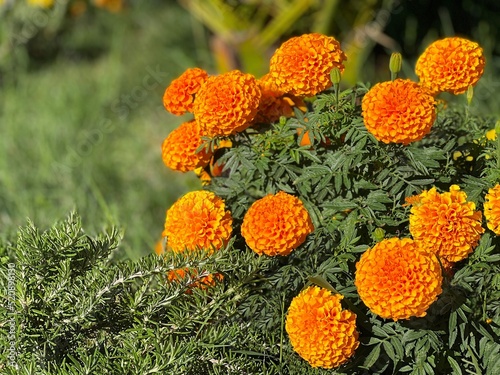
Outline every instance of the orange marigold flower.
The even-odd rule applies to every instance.
[[[199,248],[207,250],[217,250],[227,243],[231,236],[232,232],[232,217],[230,212],[226,210],[224,201],[213,193],[208,191],[201,190],[187,193],[173,204],[167,212],[166,216],[165,227],[162,235],[167,237],[167,245],[175,252],[181,252],[185,250],[189,250],[193,251]]]
[[[362,255],[356,266],[355,284],[361,299],[370,310],[383,318],[396,320],[403,319],[408,319],[413,316],[420,317],[425,316],[427,310],[441,292],[442,278],[441,267],[435,254],[428,252],[417,242],[411,239],[390,238],[381,241]]]
[[[477,244],[484,229],[481,225],[482,216],[481,212],[475,210],[475,203],[467,201],[467,195],[456,185],[452,185],[449,192],[440,193],[434,188],[422,192],[417,199],[412,199],[412,206],[409,219],[409,229],[412,236],[415,240],[423,243],[427,249],[450,262],[457,262],[466,258]]]
[[[313,367],[331,368],[341,366],[352,356],[359,345],[358,336],[356,329],[356,314],[348,310],[343,310],[340,302],[343,296],[338,294],[332,294],[329,290],[312,286],[303,290],[292,301],[288,310],[285,327],[294,350]]]
[[[329,88],[332,84],[330,77],[331,70],[336,66],[342,73],[344,69],[343,61],[346,61],[346,56],[340,47],[340,43],[335,38],[326,36],[318,33],[311,33],[289,39],[278,48],[273,55],[270,62],[270,74],[277,86],[282,92],[303,97],[308,97],[313,96]]]
[[[471,86],[475,85],[484,72],[485,61],[482,48],[476,43],[463,38],[455,37],[450,37],[436,41],[427,47],[417,61],[416,66],[416,73],[420,80],[421,84],[429,88],[433,94],[437,94],[441,92],[448,92],[456,95],[463,93]]]
[[[216,76],[209,77],[198,92],[194,104],[193,112],[196,120],[205,134],[212,137],[218,135],[230,135],[244,130],[252,124],[257,112],[259,106],[261,95],[261,91],[254,76],[235,70]]]
[[[367,92],[362,101],[362,114],[367,130],[374,135],[376,139],[385,143],[400,143],[405,145],[421,139],[428,134],[436,118],[435,99],[426,89],[409,80],[397,79],[393,81],[378,83]]]
[[[500,235],[500,185],[496,184],[492,189],[491,187],[485,197],[484,208],[484,215],[487,221],[487,225],[489,229],[493,231],[496,235]]]
[[[280,255],[284,256],[289,254],[304,242],[308,234],[315,230],[308,212],[298,198],[281,191],[274,195],[270,194],[254,202],[245,215],[241,228],[241,234],[245,239],[248,246],[254,251],[260,255],[265,254],[271,256]]]
[[[199,167],[203,167],[208,164],[213,153],[205,148],[198,152],[196,152],[203,142],[201,138],[203,135],[197,122],[192,120],[182,124],[176,129],[171,132],[165,139],[162,144],[162,158],[165,165],[171,169],[183,172],[192,171]]]
[[[170,270],[167,274],[167,280],[170,282],[175,282],[180,283],[187,279],[185,278],[189,278],[193,281],[187,285],[188,289],[185,293],[191,294],[193,288],[199,288],[203,290],[208,287],[212,287],[216,285],[216,281],[223,281],[223,276],[221,273],[209,274],[200,277],[196,269],[184,268]]]
[[[208,76],[207,72],[199,68],[189,68],[180,76],[176,79],[172,81],[170,85],[166,89],[163,98],[163,102],[165,109],[175,115],[182,115],[188,112],[193,112],[193,104],[195,96],[204,82],[207,80]]]

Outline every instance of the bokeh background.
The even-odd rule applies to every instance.
[[[348,59],[342,83],[346,88],[360,81],[375,83],[389,78],[388,61],[391,52],[400,51],[404,56],[403,76],[416,79],[413,69],[418,56],[428,44],[441,37],[459,35],[479,42],[484,49],[487,62],[486,72],[476,88],[472,110],[485,115],[499,117],[500,61],[499,27],[500,23],[500,6],[497,0],[390,1],[368,0],[250,0],[243,1],[197,0],[0,0],[0,237],[10,237],[29,218],[43,229],[75,209],[80,214],[88,231],[97,231],[108,225],[118,225],[124,229],[123,256],[134,258],[150,253],[161,236],[166,209],[185,192],[202,187],[195,175],[169,171],[161,161],[161,143],[170,131],[190,117],[175,117],[163,110],[162,95],[168,84],[188,67],[198,66],[214,74],[237,68],[259,76],[266,74],[270,57],[280,43],[292,36],[310,32],[319,32],[334,36],[340,41]],[[466,101],[462,97],[446,99]]]

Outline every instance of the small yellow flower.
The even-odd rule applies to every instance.
[[[49,8],[53,6],[54,4],[54,0],[28,0],[28,4],[30,5],[39,7],[44,8]]]

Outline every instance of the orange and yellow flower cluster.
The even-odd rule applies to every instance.
[[[210,163],[214,174],[220,174],[222,166],[215,168],[214,151],[203,146],[203,137],[225,139],[261,123],[276,122],[281,116],[292,117],[294,108],[304,108],[303,98],[314,96],[332,86],[330,72],[343,73],[346,56],[334,38],[313,33],[290,39],[279,47],[271,58],[269,73],[259,79],[237,70],[213,76],[198,68],[188,69],[165,90],[163,101],[165,108],[174,115],[192,114],[193,118],[172,131],[162,144],[162,157],[165,165],[174,170],[206,172]],[[457,185],[452,185],[448,192],[440,193],[434,187],[406,200],[410,208],[409,229],[412,238],[394,238],[382,239],[362,255],[356,264],[355,285],[361,300],[375,314],[385,319],[400,320],[426,316],[429,308],[442,292],[443,272],[468,256],[478,244],[483,233],[482,214]],[[396,78],[376,85],[363,96],[361,105],[363,120],[368,131],[380,142],[406,145],[423,139],[431,130],[436,118],[437,95],[441,92],[462,93],[477,83],[483,72],[484,60],[481,48],[475,43],[459,38],[447,38],[430,45],[418,60],[416,70],[420,82]],[[292,301],[288,310],[285,327],[294,350],[313,367],[334,368],[346,363],[353,355],[359,344],[355,313],[341,307],[342,296],[323,288],[312,286],[304,289]],[[249,248],[259,255],[287,256],[306,242],[307,238],[315,229],[304,199],[280,191],[257,200],[247,209],[241,224],[241,235]],[[227,245],[233,233],[233,219],[223,200],[209,191],[194,191],[180,198],[167,212],[163,234],[168,251],[179,252],[203,249],[214,252]],[[488,227],[500,235],[500,185],[495,185],[485,197],[484,212]],[[189,287],[207,287],[223,279],[220,274],[199,276],[194,270],[178,269],[170,272],[167,278],[172,281],[188,278],[195,279]],[[399,56],[391,66],[392,74],[400,69],[401,60]]]
[[[409,80],[396,79],[392,81],[379,83],[372,87],[364,97],[362,101],[362,115],[367,129],[378,140],[385,143],[399,143],[405,145],[420,140],[430,132],[436,117],[436,108],[437,102],[433,97],[442,92],[448,92],[454,94],[464,93],[469,87],[475,85],[484,72],[485,61],[482,50],[477,43],[462,38],[454,37],[436,41],[429,46],[418,59],[415,70],[420,80],[418,84]]]
[[[331,86],[330,71],[335,67],[343,71],[346,57],[336,39],[316,33],[311,33],[290,39],[277,49],[271,59],[269,73],[258,79],[250,74],[235,70],[218,75],[211,76],[200,68],[191,68],[172,81],[165,91],[163,101],[165,109],[174,115],[193,114],[196,125],[182,125],[166,138],[163,144],[163,160],[169,168],[184,172],[207,166],[212,156],[200,151],[201,138],[228,137],[260,123],[276,122],[281,116],[290,117],[294,114],[293,107],[304,109],[302,98],[316,95]]]

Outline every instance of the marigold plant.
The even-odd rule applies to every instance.
[[[359,345],[358,334],[356,327],[356,314],[348,310],[343,310],[340,302],[344,297],[339,294],[332,294],[329,290],[315,286],[310,286],[300,292],[298,296],[294,297],[288,310],[285,327],[294,350],[313,367],[334,368],[343,364],[350,359]]]
[[[396,79],[397,80],[379,83],[372,87],[362,99],[362,114],[366,128],[380,141],[387,143],[400,143],[405,145],[419,140],[429,133],[436,117],[435,107],[436,103],[433,97],[427,90],[410,80]]]
[[[206,148],[202,148],[199,152],[198,149],[203,143],[202,138],[202,133],[199,125],[196,121],[192,120],[182,124],[171,132],[165,139],[162,144],[162,160],[166,166],[174,170],[183,172],[192,171],[197,168],[206,166],[209,163],[213,153]]]
[[[274,195],[270,194],[254,202],[245,215],[241,228],[241,233],[249,247],[254,251],[260,255],[265,254],[270,256],[281,255],[283,256],[288,255],[305,241],[307,235],[314,230],[312,222],[308,212],[298,198],[281,191]]]
[[[449,192],[439,193],[435,187],[424,191],[417,196],[411,198],[409,202],[412,206],[409,221],[409,229],[412,236],[416,241],[422,242],[427,249],[450,262],[457,262],[464,259],[471,253],[478,242],[485,229],[481,226],[482,218],[481,211],[476,211],[475,203],[467,201],[467,196],[465,192],[461,191],[459,185],[451,185]]]
[[[244,130],[249,127],[253,123],[259,107],[261,96],[261,90],[254,76],[236,70],[216,76],[209,77],[201,87],[197,94],[194,102],[193,113],[203,132],[208,136],[227,136]]]
[[[435,254],[427,252],[416,242],[410,239],[391,238],[383,240],[364,253],[356,264],[355,284],[361,299],[370,310],[383,318],[397,320],[425,316],[427,310],[441,292],[442,276],[440,264]]]
[[[285,42],[276,50],[271,59],[269,72],[276,85],[282,92],[303,97],[311,97],[328,88],[332,85],[330,78],[330,73],[332,69],[336,67],[343,73],[344,67],[343,62],[347,59],[345,54],[340,47],[340,43],[335,38],[316,33],[311,33],[291,38]]]
[[[500,184],[496,184],[494,187],[489,189],[485,197],[484,208],[484,215],[487,221],[487,225],[489,229],[493,231],[496,235],[500,235]]]
[[[198,68],[189,68],[177,78],[172,81],[165,91],[163,97],[163,104],[166,110],[175,115],[182,115],[188,112],[192,112],[194,100],[197,93],[202,85],[208,79],[208,73],[202,69]]]
[[[230,212],[226,208],[224,201],[211,192],[202,190],[187,193],[173,204],[167,212],[164,230],[162,235],[166,238],[168,246],[175,252],[181,252],[185,250],[195,250],[199,248],[207,250],[218,250],[227,243],[231,236],[232,232],[232,217]]]
[[[482,48],[476,43],[466,39],[458,37],[449,37],[434,42],[426,48],[417,61],[415,70],[417,75],[420,79],[421,84],[429,88],[433,94],[444,92],[448,92],[454,94],[460,94],[465,92],[469,86],[474,86],[483,74],[485,65],[485,60]]]

